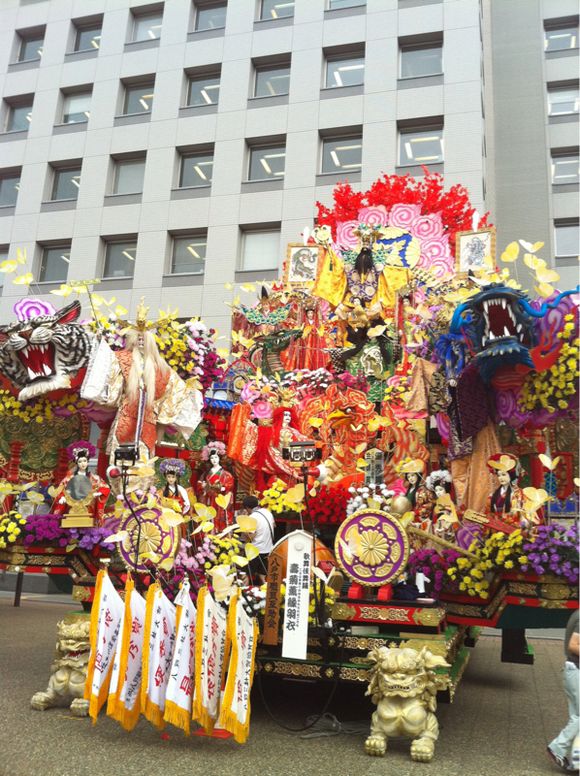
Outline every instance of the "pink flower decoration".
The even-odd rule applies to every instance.
[[[264,419],[272,417],[273,409],[270,403],[265,399],[262,398],[255,401],[252,405],[252,412],[254,417],[260,419]]]
[[[448,238],[446,236],[442,238],[436,238],[422,241],[421,246],[421,257],[418,263],[418,267],[428,270],[437,278],[442,278],[453,272],[454,266],[454,259],[449,250]]]
[[[357,237],[354,233],[354,229],[358,228],[358,222],[353,220],[354,221],[341,222],[337,224],[336,243],[343,248],[356,248],[359,242]]]
[[[411,230],[414,235],[415,236],[421,239],[438,238],[443,236],[443,226],[441,218],[438,213],[432,213],[434,214],[422,215],[415,219],[411,225]]]
[[[251,383],[246,383],[243,388],[240,394],[240,399],[242,402],[246,402],[250,404],[256,400],[260,395],[259,391],[254,388]]]
[[[390,212],[389,225],[405,229],[407,229],[416,218],[421,215],[421,206],[414,204],[395,204]]]
[[[358,214],[358,221],[371,226],[385,226],[388,222],[388,215],[386,207],[382,205],[371,206],[361,209]]]

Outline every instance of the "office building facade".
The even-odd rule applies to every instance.
[[[347,178],[355,188],[365,188],[383,172],[423,175],[421,164],[444,174],[446,186],[464,183],[478,212],[489,210],[498,226],[498,246],[520,237],[547,242],[543,255],[564,269],[565,286],[576,272],[578,223],[578,24],[574,0],[512,0],[508,3],[470,0],[173,0],[151,3],[127,0],[2,0],[0,11],[0,259],[15,257],[17,248],[27,251],[22,271],[34,274],[28,293],[59,302],[50,292],[66,281],[100,279],[94,290],[134,311],[142,295],[153,310],[179,307],[180,315],[199,315],[224,334],[229,332],[229,303],[243,283],[278,277],[287,243],[299,241],[304,227],[312,227],[315,200],[330,201],[334,184]],[[7,275],[0,300],[0,321],[11,320],[13,302],[27,287],[13,285]]]

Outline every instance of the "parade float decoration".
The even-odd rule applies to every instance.
[[[518,239],[496,257],[494,227],[476,213],[463,186],[445,190],[441,175],[426,173],[422,179],[384,175],[364,193],[340,183],[330,205],[317,204],[317,222],[288,251],[280,280],[232,287],[232,344],[228,364],[201,320],[182,321],[169,310],[150,321],[142,303],[133,322],[81,283],[93,306],[91,319],[82,322],[77,301],[60,310],[28,298],[15,307],[17,320],[0,331],[0,460],[5,513],[0,519],[0,562],[4,568],[73,575],[76,598],[92,608],[91,649],[85,700],[94,721],[101,709],[130,731],[142,714],[156,727],[228,731],[239,743],[247,739],[253,674],[369,684],[377,709],[366,751],[382,754],[391,735],[412,735],[412,758],[430,760],[437,735],[435,702],[453,699],[481,625],[502,630],[502,660],[532,662],[525,627],[561,627],[577,601],[578,558],[576,530],[555,521],[577,515],[578,296],[555,289],[556,275],[539,255],[543,245]],[[243,496],[250,494],[275,515],[276,533],[265,585],[252,575],[256,521],[242,510]],[[93,526],[67,526],[62,522],[67,493],[78,485],[95,509]],[[95,475],[68,469],[66,449],[90,438],[98,449]],[[56,293],[65,297],[81,288],[64,285]],[[392,674],[406,673],[404,694]]]

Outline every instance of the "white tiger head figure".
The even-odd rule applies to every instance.
[[[93,337],[83,326],[75,323],[80,314],[81,306],[77,300],[51,315],[42,315],[0,327],[0,372],[20,389],[18,400],[24,401],[52,391],[71,387],[71,380],[79,371],[88,365]]]

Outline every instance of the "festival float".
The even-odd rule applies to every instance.
[[[481,626],[500,629],[503,661],[533,662],[525,628],[563,627],[571,609],[578,608],[578,291],[557,291],[558,275],[541,256],[542,244],[516,239],[496,257],[494,226],[476,213],[463,186],[444,189],[442,176],[426,172],[424,179],[384,175],[364,193],[339,183],[330,207],[317,202],[316,226],[288,248],[281,279],[242,287],[232,302],[231,353],[222,353],[201,321],[162,310],[155,319],[141,302],[135,320],[91,290],[95,281],[63,284],[56,295],[86,295],[93,315],[82,321],[80,298],[58,309],[27,296],[14,305],[15,321],[0,328],[2,515],[0,522],[0,567],[73,577],[73,597],[91,611],[59,622],[59,650],[47,690],[31,699],[34,709],[63,704],[96,720],[102,709],[129,732],[142,715],[153,724],[247,740],[253,675],[366,684],[376,709],[365,748],[370,755],[384,755],[389,736],[410,736],[412,759],[430,761],[438,734],[436,703],[453,699]],[[256,573],[255,519],[242,505],[251,495],[276,518],[274,545],[261,574]],[[0,266],[18,282],[21,256]]]

